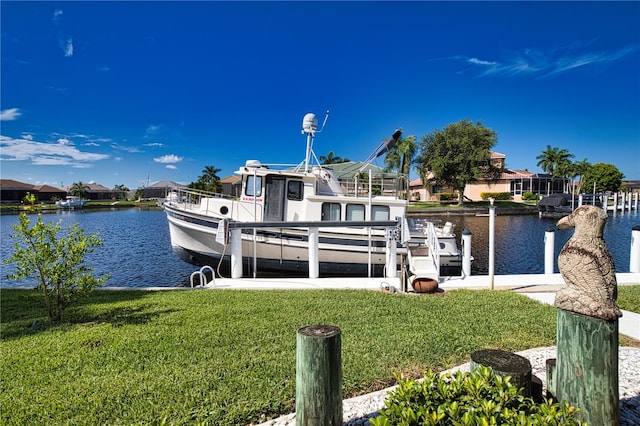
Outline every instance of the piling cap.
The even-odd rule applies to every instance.
[[[462,235],[470,235],[473,233],[470,230],[466,229],[464,229],[462,233]]]

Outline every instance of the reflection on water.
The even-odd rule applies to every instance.
[[[95,268],[95,274],[112,273],[107,286],[143,287],[150,286],[175,286],[188,285],[189,275],[198,268],[178,259],[171,249],[167,221],[163,210],[127,210],[61,212],[43,215],[45,222],[56,222],[61,219],[63,229],[77,221],[87,235],[98,231],[105,244],[86,258],[88,264]],[[555,228],[556,219],[539,218],[535,215],[519,216],[496,215],[495,254],[495,274],[517,274],[544,273],[544,239],[546,230]],[[613,256],[617,272],[628,272],[632,227],[640,225],[640,219],[637,212],[609,214],[604,233],[604,238]],[[472,268],[472,274],[487,274],[489,217],[463,216],[424,216],[435,221],[449,221],[455,224],[459,245],[461,232],[465,229],[472,231],[472,254],[475,259]],[[12,225],[18,222],[18,215],[2,215],[0,219],[0,259],[6,259],[12,254],[13,240],[8,236],[13,233]],[[17,283],[5,279],[6,274],[13,272],[13,265],[2,265],[1,284],[8,287],[25,286],[35,286],[34,280]],[[570,237],[574,230],[555,230],[555,257]]]
[[[495,274],[525,274],[544,273],[544,261],[545,231],[555,230],[555,252],[554,271],[558,273],[557,256],[564,245],[573,234],[573,229],[557,230],[555,225],[559,219],[540,218],[536,215],[501,215],[497,214],[495,218]],[[614,259],[617,272],[629,272],[629,265],[632,227],[640,225],[640,217],[636,211],[623,213],[609,214],[604,231],[604,239]],[[472,234],[472,254],[475,260],[472,266],[472,274],[488,274],[488,264],[489,216],[430,216],[425,215],[426,218],[436,221],[449,221],[455,224],[459,245],[461,232],[467,228]]]
[[[182,261],[175,256],[171,248],[168,226],[164,211],[160,210],[119,209],[102,211],[88,210],[64,211],[42,215],[45,223],[61,221],[63,231],[77,221],[88,236],[98,231],[104,245],[85,257],[87,262],[93,268],[96,275],[111,274],[111,278],[107,281],[106,286],[146,287],[151,286],[177,286],[187,284],[190,274],[197,268]],[[11,256],[14,240],[8,236],[14,233],[12,225],[18,222],[18,215],[2,215],[0,219],[1,225],[0,256],[5,259]],[[35,286],[35,280],[18,283],[4,279],[6,274],[13,271],[13,265],[2,265],[2,286]],[[36,220],[36,216],[32,216],[32,223]]]

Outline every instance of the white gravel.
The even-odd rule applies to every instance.
[[[619,351],[619,385],[620,407],[620,426],[640,426],[640,348],[621,347]],[[354,426],[359,425],[369,426],[369,419],[376,416],[378,410],[384,408],[384,401],[388,392],[395,387],[389,388],[343,401],[343,419],[344,425]],[[527,350],[517,353],[529,359],[532,365],[532,374],[538,377],[543,384],[543,389],[546,389],[546,359],[556,358],[556,347],[545,347]],[[281,417],[264,422],[259,426],[295,426],[295,412]],[[468,371],[470,365],[467,363],[446,371],[451,372],[459,370]]]

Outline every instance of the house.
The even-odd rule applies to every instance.
[[[526,191],[543,196],[564,192],[564,183],[561,179],[553,178],[548,174],[533,173],[526,170],[511,170],[505,168],[506,155],[496,152],[491,152],[491,162],[493,166],[503,168],[503,172],[497,181],[491,182],[481,179],[476,182],[467,184],[464,191],[464,197],[477,202],[482,199],[481,194],[487,192],[509,192],[514,200],[522,200],[522,196]],[[421,178],[410,181],[411,200],[438,200],[438,193],[453,193],[452,188],[445,188],[432,184],[423,185]]]
[[[222,194],[228,196],[235,197],[239,197],[241,192],[241,183],[242,177],[234,175],[229,176],[224,178],[219,181],[222,185]]]
[[[9,179],[0,179],[0,200],[2,203],[13,204],[20,204],[28,192],[34,194],[38,202],[51,202],[66,197],[66,190],[47,185],[33,185]]]
[[[186,186],[172,181],[164,180],[165,181],[160,181],[142,189],[142,199],[162,199],[166,197],[170,191],[174,188],[185,188]]]

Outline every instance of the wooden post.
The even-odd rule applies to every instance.
[[[299,328],[297,334],[296,382],[296,426],[341,426],[343,422],[342,395],[341,384],[342,380],[341,357],[341,331],[339,327],[327,325],[312,325]]]
[[[619,425],[618,350],[619,339],[617,319],[609,321],[568,311],[563,309],[557,309],[557,364],[555,382],[555,396],[559,402],[565,400],[582,411],[578,415],[590,425]]]
[[[556,382],[557,384],[556,375],[556,358],[546,359],[546,375],[547,385],[546,394],[546,398],[550,398],[556,400],[555,394]]]
[[[510,383],[518,388],[524,388],[523,393],[524,396],[531,396],[531,388],[532,366],[528,359],[514,353],[502,350],[487,349],[476,351],[471,354],[470,369],[472,372],[480,367],[491,367],[494,373],[501,376],[511,376]]]

